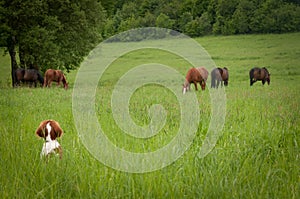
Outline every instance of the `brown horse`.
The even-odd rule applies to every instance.
[[[252,84],[259,80],[260,82],[261,80],[263,85],[264,85],[266,81],[267,82],[269,86],[270,82],[270,75],[272,75],[268,72],[267,68],[263,67],[264,68],[260,68],[254,67],[256,68],[252,68],[249,73],[250,79],[250,86],[254,85]]]
[[[189,69],[186,75],[186,77],[185,81],[183,85],[183,94],[187,93],[185,92],[189,90],[190,90],[190,84],[193,83],[196,91],[198,90],[197,85],[197,83],[200,83],[202,90],[205,90],[206,83],[208,76],[208,71],[203,67],[196,67],[198,68],[193,68]]]
[[[29,83],[29,84],[31,87],[33,83],[36,88],[37,86],[37,82],[39,81],[41,85],[42,86],[44,82],[44,78],[43,77],[39,71],[35,69],[31,69],[17,68],[19,69],[15,69],[14,73],[15,77],[15,86],[20,86],[21,84],[19,83]]]
[[[66,80],[66,78],[62,71],[60,70],[49,69],[45,72],[44,79],[45,79],[44,82],[44,87],[51,87],[52,81],[57,82],[57,86],[59,86],[62,81],[63,84],[65,89],[69,88],[68,87],[68,84]]]
[[[222,68],[221,68],[217,67],[219,68],[214,68],[211,72],[211,88],[218,88],[221,81],[221,86],[223,86],[223,82],[224,80],[224,85],[227,86],[228,86],[228,82],[229,76],[228,69],[226,67]]]

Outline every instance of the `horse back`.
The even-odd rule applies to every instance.
[[[256,67],[254,68],[252,68],[249,73],[250,78],[255,78],[255,79],[259,78],[261,69]]]
[[[211,73],[212,80],[219,79],[217,80],[221,80],[221,76],[219,68],[214,68],[211,72]]]
[[[19,81],[24,79],[25,69],[21,68],[17,68],[15,71],[15,76],[18,81],[19,79]]]
[[[48,80],[54,81],[58,81],[60,78],[60,76],[58,70],[50,69],[48,69],[45,73],[45,78]]]
[[[190,68],[192,69],[189,69],[186,76],[186,80],[190,83],[194,81],[199,81],[199,78],[200,74],[198,70],[194,68]]]
[[[199,72],[202,78],[206,81],[208,78],[208,71],[203,67],[198,67],[197,69]]]
[[[228,70],[225,66],[222,70],[222,79],[224,80],[228,80],[229,76]]]
[[[24,76],[24,80],[27,81],[36,81],[38,78],[38,71],[34,69],[27,69],[26,71],[25,69]]]

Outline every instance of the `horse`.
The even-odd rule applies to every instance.
[[[206,82],[208,78],[208,71],[203,67],[196,67],[198,68],[193,68],[189,69],[186,75],[186,77],[183,85],[183,89],[182,90],[184,95],[186,92],[186,91],[190,90],[190,84],[193,83],[196,91],[198,90],[197,85],[197,83],[200,83],[202,90],[205,90]]]
[[[271,75],[267,69],[266,67],[261,68],[255,67],[251,69],[249,73],[250,79],[250,86],[254,85],[252,84],[259,80],[260,82],[261,80],[263,85],[264,85],[266,81],[267,82],[269,86],[270,82],[270,75]]]
[[[52,81],[57,82],[57,86],[60,86],[61,81],[62,82],[65,89],[69,88],[68,87],[68,84],[66,80],[66,78],[62,71],[60,70],[49,69],[45,72],[44,79],[45,79],[44,83],[44,87],[51,87],[51,85]]]
[[[214,68],[211,72],[211,88],[218,88],[221,81],[221,86],[223,86],[223,82],[224,82],[224,86],[228,86],[228,82],[229,76],[228,69],[226,67],[222,68],[221,68],[217,67],[219,68]]]
[[[35,87],[37,87],[37,82],[39,81],[41,85],[41,87],[44,83],[44,79],[40,72],[39,71],[35,69],[30,69],[18,68],[14,70],[15,80],[15,86],[20,86],[20,83],[23,82],[23,83],[28,82],[29,82],[31,87],[34,82]]]

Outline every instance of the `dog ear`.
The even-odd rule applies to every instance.
[[[63,133],[63,131],[58,122],[53,120],[51,120],[51,125],[54,130],[56,134],[56,137],[61,137]]]
[[[49,120],[45,120],[43,121],[42,121],[37,129],[36,128],[35,134],[40,137],[45,138],[45,127]]]

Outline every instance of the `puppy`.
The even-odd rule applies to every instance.
[[[38,136],[44,138],[44,142],[41,154],[41,157],[45,156],[47,158],[49,155],[54,154],[59,154],[60,160],[62,157],[62,148],[56,139],[57,137],[61,137],[63,133],[63,131],[60,126],[58,122],[54,120],[45,120],[41,122],[35,133]]]

